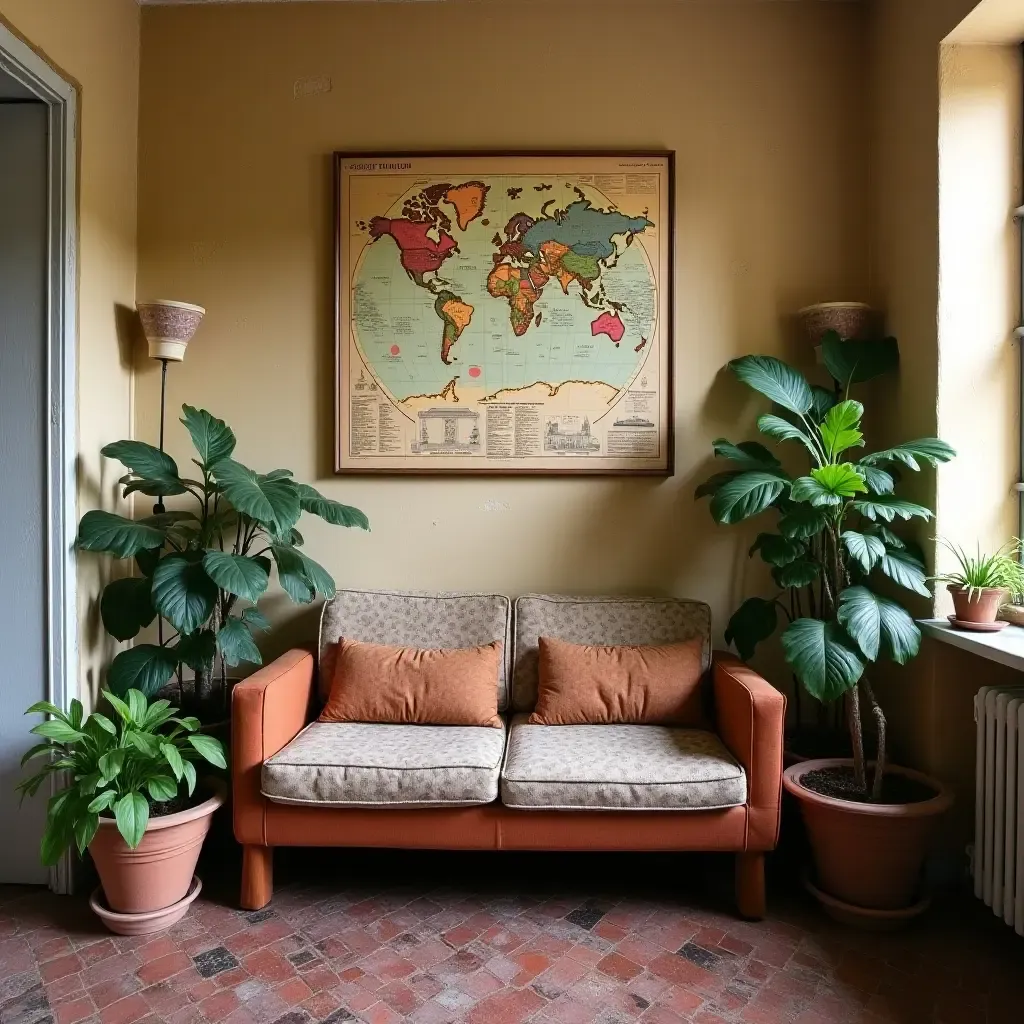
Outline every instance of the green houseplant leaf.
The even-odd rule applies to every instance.
[[[793,540],[777,534],[760,533],[747,554],[752,557],[756,553],[760,553],[762,560],[768,564],[776,566],[784,566],[801,557],[806,552],[806,545],[798,540]]]
[[[778,609],[775,602],[755,597],[746,600],[732,616],[724,634],[725,641],[734,645],[740,657],[744,660],[749,660],[753,655],[758,644],[770,637],[776,631]]]
[[[110,635],[121,641],[125,641],[134,638],[142,628],[149,625],[156,615],[150,596],[151,581],[144,577],[129,577],[112,581],[104,588],[100,602],[100,613],[105,628]]]
[[[864,446],[863,433],[858,429],[864,410],[860,402],[847,400],[832,407],[826,415],[819,429],[828,457],[833,458],[853,447]]]
[[[888,576],[899,585],[914,592],[926,597],[931,596],[928,586],[924,565],[910,553],[904,550],[897,550],[888,549],[879,562],[879,566],[884,574]]]
[[[915,517],[927,520],[932,518],[933,514],[930,510],[918,504],[891,496],[885,495],[854,501],[854,509],[871,521],[880,519],[890,523],[897,517],[907,521]]]
[[[710,508],[712,515],[717,522],[725,524],[735,523],[759,514],[771,506],[782,495],[789,482],[779,474],[760,471],[745,472],[721,485],[713,495]]]
[[[869,465],[879,465],[891,462],[899,462],[913,471],[920,471],[920,460],[934,467],[951,460],[956,454],[955,450],[948,444],[936,438],[923,438],[906,442],[882,451],[864,456],[860,461]]]
[[[183,414],[181,421],[188,430],[201,463],[207,468],[224,458],[230,457],[236,447],[236,439],[233,432],[224,421],[215,417],[206,410],[193,407],[186,404],[182,406]]]
[[[262,658],[258,649],[247,626],[242,619],[232,617],[228,619],[217,634],[217,645],[223,656],[226,664],[233,667],[244,661],[259,665],[262,664]]]
[[[775,414],[764,414],[757,420],[757,426],[760,432],[778,441],[794,440],[800,442],[817,460],[817,451],[811,438],[808,433],[784,418]]]
[[[782,589],[793,587],[799,588],[807,586],[818,579],[821,573],[821,565],[812,559],[800,558],[785,565],[773,568],[772,577]]]
[[[186,488],[174,459],[159,449],[144,442],[133,440],[122,440],[105,446],[101,450],[102,456],[119,461],[141,480],[128,482],[125,495],[137,491],[151,495],[175,495],[185,493]]]
[[[786,658],[797,677],[809,692],[823,702],[831,702],[843,695],[858,682],[864,670],[864,664],[857,652],[853,650],[843,629],[835,622],[804,618],[791,623],[782,636],[782,643]]]
[[[828,371],[845,392],[852,384],[865,382],[895,369],[899,363],[898,344],[894,338],[876,339],[842,339],[836,331],[828,331],[822,338],[822,357]]]
[[[857,644],[864,656],[873,661],[877,659],[883,646],[897,664],[905,664],[919,652],[921,634],[911,616],[897,603],[877,595],[864,586],[849,587],[841,593],[837,615],[840,623]]]
[[[317,516],[334,525],[369,530],[368,518],[360,510],[327,498],[310,485],[297,484],[301,507],[305,511]]]
[[[801,505],[788,511],[780,517],[778,525],[781,533],[785,538],[806,540],[818,535],[825,529],[826,521],[824,514],[821,510],[810,505]]]
[[[781,469],[781,463],[767,448],[756,442],[742,442],[737,445],[723,438],[719,438],[713,442],[713,449],[716,456],[737,463],[741,468],[751,470],[766,470],[770,471]]]
[[[80,523],[77,545],[82,550],[110,553],[120,558],[129,558],[146,549],[154,549],[162,546],[165,538],[165,530],[101,510],[91,510],[84,515]]]
[[[865,573],[870,573],[886,554],[886,547],[880,538],[873,535],[847,530],[842,535],[842,540],[849,555]]]
[[[799,478],[794,482],[791,493],[792,500],[809,502],[813,507],[834,506],[841,505],[844,499],[853,498],[857,492],[866,492],[866,487],[863,479],[849,463],[839,463],[826,465],[812,470],[809,476]]]
[[[134,849],[138,847],[146,828],[149,818],[149,805],[143,796],[137,792],[131,792],[126,794],[118,800],[114,806],[116,824],[119,832],[129,848]]]
[[[213,664],[217,650],[216,637],[211,629],[198,629],[190,634],[180,637],[176,645],[169,649],[172,653],[176,663],[181,662],[196,670],[204,670]]]
[[[750,355],[729,362],[729,369],[745,384],[769,398],[772,402],[797,415],[805,415],[812,409],[813,397],[810,385],[800,373],[774,357]]]
[[[124,695],[131,689],[136,689],[147,695],[154,694],[169,681],[175,670],[177,661],[172,652],[167,648],[150,644],[141,644],[119,653],[112,662],[108,671],[107,683],[115,696]]]
[[[269,583],[269,574],[262,563],[253,558],[222,551],[208,550],[203,559],[203,566],[207,574],[220,589],[250,601],[256,603],[266,590]]]
[[[296,484],[288,478],[273,479],[260,478],[254,471],[230,458],[223,458],[212,467],[213,475],[225,496],[237,510],[262,523],[270,525],[278,535],[294,526],[301,513],[300,496]]]
[[[182,634],[190,633],[204,623],[212,612],[217,596],[217,587],[207,574],[202,563],[181,555],[174,554],[163,558],[154,571],[152,579],[152,597],[155,608],[165,618]]]
[[[876,495],[888,495],[894,493],[895,481],[892,474],[873,465],[861,462],[854,465],[856,471],[863,477],[869,492]]]

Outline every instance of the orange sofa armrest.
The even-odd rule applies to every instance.
[[[286,746],[307,725],[315,685],[315,660],[309,651],[296,649],[290,651],[235,686],[232,691],[232,768],[233,820],[236,839],[243,844],[265,845],[265,800],[261,792],[262,763]]]
[[[717,731],[721,738],[746,771],[748,790],[748,849],[771,849],[777,841],[780,815],[783,765],[783,742],[786,701],[785,696],[735,656],[725,652],[714,652],[712,668]]]

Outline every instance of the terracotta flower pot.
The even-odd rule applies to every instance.
[[[875,324],[876,312],[867,304],[856,302],[827,302],[804,307],[798,312],[813,346],[820,344],[825,333],[830,330],[834,330],[844,339],[861,339],[871,335]]]
[[[947,589],[952,598],[957,619],[966,622],[995,622],[1001,605],[1006,601],[1009,592],[1001,588],[987,588],[975,589],[972,594],[968,589],[957,585],[949,585]]]
[[[204,802],[180,812],[151,818],[139,846],[134,850],[130,849],[121,836],[112,818],[101,818],[99,828],[89,848],[100,878],[107,905],[113,911],[124,914],[147,913],[162,910],[182,900],[189,891],[203,842],[210,828],[211,816],[224,802],[223,792],[218,790]]]
[[[784,770],[784,786],[799,802],[813,852],[818,887],[828,895],[871,917],[871,912],[888,912],[906,909],[915,903],[925,857],[939,820],[952,804],[952,793],[939,782],[912,770],[891,765],[886,771],[920,782],[934,790],[936,796],[918,803],[898,804],[872,804],[841,800],[819,794],[801,784],[803,775],[819,769],[853,766],[851,759],[823,759],[803,762]]]

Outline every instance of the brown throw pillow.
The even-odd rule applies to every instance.
[[[542,635],[539,639],[539,689],[537,706],[529,720],[530,724],[559,725],[629,723],[677,725],[696,728],[706,726],[701,693],[703,637],[696,637],[684,642],[658,646],[594,646],[574,644]]]
[[[319,718],[321,722],[347,722],[452,725],[503,727],[497,708],[497,693],[502,644],[499,640],[473,649],[422,649],[387,646],[345,639],[339,642],[329,700]]]

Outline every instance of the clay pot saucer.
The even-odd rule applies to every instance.
[[[931,897],[926,897],[909,907],[895,910],[884,910],[862,907],[847,903],[820,890],[811,880],[809,874],[805,872],[802,879],[804,887],[819,903],[827,915],[843,925],[869,931],[895,931],[903,928],[913,920],[927,911],[931,904]]]
[[[987,633],[994,633],[1000,631],[1010,624],[1008,621],[1002,620],[989,621],[985,622],[965,620],[958,619],[955,614],[949,614],[947,617],[950,623],[954,628],[960,630]]]
[[[195,875],[185,897],[164,909],[139,913],[118,913],[111,910],[106,906],[101,887],[97,887],[90,898],[90,907],[111,931],[120,935],[142,935],[168,929],[183,918],[191,904],[199,894],[202,888],[201,880]]]

